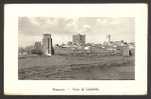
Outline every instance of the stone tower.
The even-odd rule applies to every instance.
[[[43,52],[44,54],[49,56],[54,55],[54,49],[52,43],[52,41],[51,34],[43,34],[43,41],[42,39],[43,47]]]
[[[74,34],[72,40],[73,38],[73,44],[80,45],[84,45],[85,43],[85,35],[80,34],[76,34],[75,36]]]

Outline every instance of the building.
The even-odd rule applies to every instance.
[[[35,41],[34,49],[41,49],[42,47],[41,42],[37,41],[36,43]]]
[[[107,35],[107,42],[110,43],[111,41],[111,35],[109,35],[111,34]]]
[[[79,46],[85,45],[85,39],[86,41],[85,36],[86,35],[79,34],[75,34],[77,35],[73,35],[73,44],[76,45],[81,45]]]
[[[130,56],[130,52],[131,52],[128,46],[124,46],[122,50],[122,55],[125,56]]]
[[[54,54],[54,49],[52,43],[52,41],[51,34],[43,34],[42,47],[43,45],[43,52],[45,55],[49,55],[50,56]]]
[[[111,35],[109,33],[106,37],[106,39],[103,43],[104,46],[111,46],[112,41],[111,40]]]
[[[42,47],[41,42],[37,41],[36,41],[33,47],[33,49],[29,50],[28,51],[29,54],[33,54],[42,55],[43,51],[42,53]]]

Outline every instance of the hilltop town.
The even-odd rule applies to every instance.
[[[131,56],[135,54],[135,44],[134,42],[128,43],[122,40],[118,41],[113,41],[111,40],[111,36],[109,33],[106,37],[106,41],[105,41],[102,43],[96,43],[98,44],[90,43],[86,43],[86,35],[80,34],[76,34],[72,36],[72,41],[69,41],[65,44],[55,44],[55,46],[53,46],[53,40],[56,38],[52,38],[51,34],[47,33],[48,34],[43,34],[42,42],[38,41],[33,45],[25,47],[26,48],[19,48],[18,54],[20,58],[21,57],[35,55],[43,55],[47,56],[56,55],[101,55],[99,56],[114,55]]]

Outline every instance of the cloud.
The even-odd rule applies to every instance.
[[[96,20],[98,24],[108,25],[108,24],[112,25],[116,25],[122,23],[120,22],[124,21],[119,18],[97,18]]]
[[[69,22],[66,24],[65,30],[71,33],[73,32],[77,32],[78,28],[79,30],[78,24],[78,20],[79,22],[78,18],[75,18],[71,19],[67,19],[69,20],[65,19]]]
[[[56,17],[58,18],[52,17],[19,17],[19,21],[18,28],[19,35],[24,35],[19,37],[21,38],[19,39],[25,39],[19,41],[27,43],[29,44],[32,41],[34,41],[33,38],[35,39],[42,36],[42,34],[46,33],[50,33],[55,37],[54,42],[65,42],[72,39],[72,35],[76,33],[81,33],[86,34],[87,39],[88,43],[90,41],[98,41],[104,40],[107,34],[111,34],[113,39],[116,40],[122,39],[129,40],[134,40],[134,34],[135,30],[134,25],[134,18],[120,18],[102,17],[71,17],[73,18],[67,17]]]
[[[86,24],[84,25],[80,28],[78,32],[81,33],[87,33],[91,31],[91,26]]]
[[[20,17],[19,20],[18,29],[19,33],[21,33],[25,35],[36,35],[42,32],[42,30],[39,23],[33,19],[31,19],[27,17]]]
[[[47,32],[58,34],[59,33],[61,35],[68,34],[73,32],[77,32],[78,28],[79,28],[77,24],[78,24],[78,18],[57,18],[41,17],[20,17],[19,20],[19,33],[23,33],[25,35],[39,35],[44,33]]]

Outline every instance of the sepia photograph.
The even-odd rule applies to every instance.
[[[147,93],[147,26],[148,22],[147,17],[147,4],[8,4],[3,7],[5,8],[4,13],[4,64],[4,91],[5,95],[146,95]]]
[[[135,21],[133,17],[121,17],[117,18],[107,17],[79,17],[73,18],[57,17],[19,17],[18,20],[18,65],[18,78],[21,80],[135,80],[135,41],[134,37],[135,33]]]

